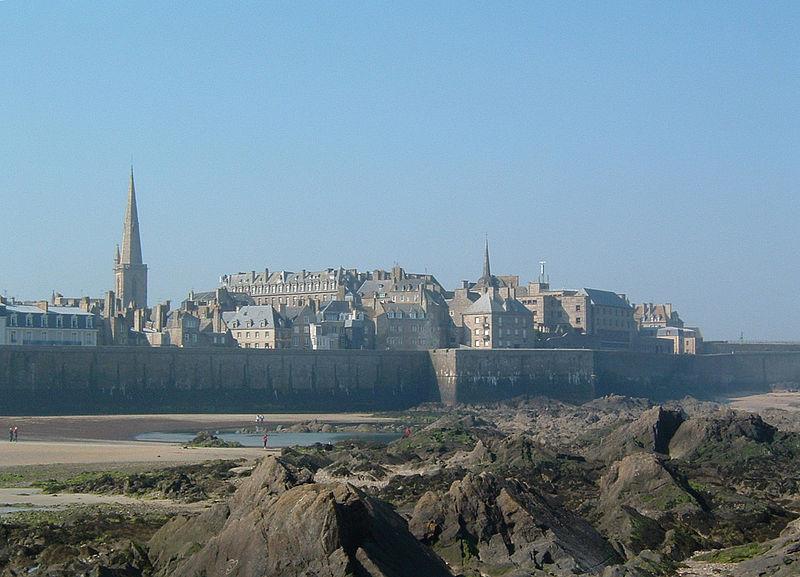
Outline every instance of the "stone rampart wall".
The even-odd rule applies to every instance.
[[[214,411],[261,412],[280,410],[305,410],[322,411],[399,409],[439,398],[428,352],[324,351],[261,351],[238,349],[189,349],[122,347],[79,348],[61,347],[0,347],[0,413],[54,413]]]
[[[662,400],[690,395],[705,399],[729,393],[767,391],[772,384],[800,384],[800,352],[775,352],[705,355],[663,355],[629,352],[555,349],[507,350],[442,349],[431,351],[262,351],[238,349],[190,349],[123,347],[0,347],[0,414],[108,413],[137,412],[226,412],[399,410],[427,401],[441,401],[447,404],[494,401],[524,395],[544,395],[576,403],[607,394],[623,394]]]

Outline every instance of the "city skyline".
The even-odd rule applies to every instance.
[[[0,35],[8,48],[0,66],[11,82],[0,91],[6,105],[1,153],[10,169],[0,174],[6,224],[2,236],[0,291],[22,298],[48,298],[51,292],[101,294],[112,287],[113,250],[124,215],[127,165],[134,154],[144,258],[150,269],[150,302],[183,298],[188,291],[214,288],[219,275],[238,270],[344,267],[387,268],[397,261],[408,270],[433,273],[448,288],[479,276],[484,233],[491,239],[493,271],[534,279],[540,260],[546,260],[554,287],[597,287],[626,293],[633,302],[672,302],[689,324],[702,326],[707,338],[795,340],[800,315],[791,301],[800,276],[791,264],[798,248],[794,221],[800,127],[797,66],[800,11],[795,4],[616,5],[582,10],[514,3],[488,10],[454,5],[307,7],[197,4],[193,6],[42,6],[7,2],[0,4]]]

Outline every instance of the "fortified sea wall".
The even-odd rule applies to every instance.
[[[701,355],[661,355],[629,352],[553,349],[484,351],[467,349],[446,349],[430,351],[265,351],[242,349],[193,349],[122,347],[4,347],[0,347],[0,414],[54,414],[111,412],[189,412],[348,411],[402,409],[424,402],[488,402],[524,395],[545,395],[575,403],[611,393],[645,397],[661,400],[691,395],[703,398],[732,393],[763,391],[778,383],[800,383],[800,352],[765,352]]]

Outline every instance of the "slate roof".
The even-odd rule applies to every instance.
[[[50,314],[73,315],[84,316],[93,316],[92,313],[85,311],[78,307],[69,307],[49,306],[47,313]],[[43,314],[46,312],[36,306],[28,305],[6,304],[4,308],[10,313],[25,314]]]
[[[619,295],[613,292],[596,289],[583,288],[585,292],[590,299],[592,303],[596,305],[629,309],[631,307],[629,303]]]
[[[270,305],[253,305],[241,307],[235,312],[223,313],[223,319],[226,323],[229,329],[272,328],[287,326],[287,321]]]
[[[484,314],[503,313],[507,312],[516,313],[530,314],[528,310],[520,302],[515,299],[505,299],[499,296],[495,291],[489,290],[481,295],[474,303],[465,310],[463,314]]]

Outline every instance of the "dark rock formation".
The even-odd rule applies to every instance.
[[[223,525],[209,514],[194,521],[168,523],[151,541],[151,556],[157,564],[159,575],[182,577],[211,575],[281,577],[320,575],[335,577],[348,575],[398,577],[409,574],[408,567],[414,567],[416,574],[445,577],[451,574],[442,561],[409,533],[405,521],[385,503],[369,496],[349,485],[312,483],[309,469],[298,469],[269,456],[233,496]],[[189,532],[206,537],[205,543],[198,549],[172,553],[165,544],[182,539]]]
[[[607,462],[613,462],[635,452],[644,452],[668,454],[670,441],[685,419],[683,411],[666,409],[662,406],[657,406],[646,411],[634,421],[617,429],[602,440],[600,448],[600,456]]]
[[[605,566],[620,563],[620,558],[611,546],[583,519],[565,509],[552,499],[537,493],[521,481],[500,478],[488,473],[470,474],[452,485],[444,495],[430,492],[422,496],[415,507],[409,526],[416,537],[430,544],[456,571],[486,574],[529,574],[546,569],[550,574],[601,573]]]

